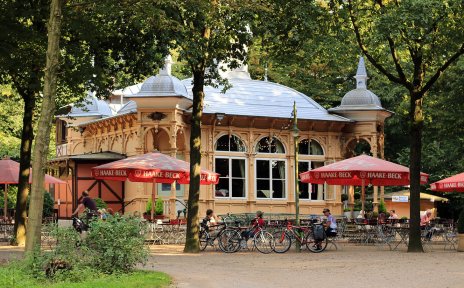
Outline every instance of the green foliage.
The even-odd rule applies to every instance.
[[[156,215],[161,215],[165,212],[164,211],[163,205],[164,207],[163,199],[160,197],[159,196],[156,200],[155,205],[155,211]]]
[[[361,199],[361,193],[359,192],[355,192],[354,195],[354,199],[357,200]]]
[[[457,222],[457,227],[458,233],[463,234],[464,234],[464,209],[462,209],[461,213],[459,215],[458,224]]]
[[[100,198],[96,197],[98,198],[95,198],[94,200],[96,204],[97,209],[106,209],[108,206],[106,202]]]
[[[387,213],[386,205],[385,204],[383,200],[381,200],[379,204],[378,209],[379,213]]]
[[[343,202],[348,200],[348,195],[346,194],[341,194],[341,201]]]
[[[145,263],[148,256],[148,251],[144,244],[144,232],[139,218],[127,218],[116,215],[109,218],[105,221],[93,221],[90,225],[90,231],[83,242],[83,246],[87,247],[91,253],[92,265],[95,269],[104,273],[114,273],[119,271],[126,272],[130,271],[139,263]]]
[[[54,205],[54,201],[50,193],[45,190],[44,189],[44,194],[43,213],[43,217],[52,217],[53,215]],[[27,211],[29,208],[30,200],[30,196],[29,194],[27,201]]]
[[[64,282],[68,283],[83,282],[90,278],[82,275],[90,275],[96,279],[104,274],[127,273],[132,272],[136,265],[147,261],[148,251],[144,244],[144,229],[139,219],[122,217],[117,215],[104,221],[97,220],[90,223],[91,228],[85,237],[81,237],[72,227],[60,228],[55,225],[50,225],[50,237],[55,240],[50,251],[35,250],[27,256],[24,262],[24,272],[31,277],[43,281]],[[65,269],[53,269],[53,263],[65,263]]]
[[[16,185],[10,185],[8,186],[8,190],[7,201],[8,199],[7,205],[8,209],[14,209],[16,206],[16,197],[18,189]],[[5,189],[4,185],[1,185],[3,189],[0,190],[0,205],[1,209],[3,209],[4,201],[4,189]]]
[[[151,198],[149,199],[148,200],[146,204],[146,213],[149,214],[151,213],[152,202]]]

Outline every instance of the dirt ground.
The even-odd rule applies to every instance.
[[[464,253],[446,250],[439,246],[426,253],[407,253],[403,250],[399,251],[380,250],[372,246],[358,246],[350,244],[344,244],[337,251],[333,249],[317,254],[304,251],[297,253],[292,250],[284,254],[264,254],[254,251],[244,251],[232,254],[226,254],[218,252],[211,248],[199,254],[182,254],[183,246],[151,246],[151,255],[147,264],[143,269],[162,271],[172,276],[174,281],[172,287],[188,288],[195,287],[207,288],[212,287],[226,288],[231,287],[320,287],[329,288],[333,287],[380,288],[386,287],[455,288],[464,288]],[[21,249],[8,247],[0,246],[0,262],[22,255]]]
[[[146,268],[165,272],[172,276],[174,281],[173,287],[224,287],[322,287],[326,288],[337,287],[354,287],[358,288],[369,287],[381,288],[386,287],[456,288],[464,288],[464,253],[459,253],[438,247],[427,253],[408,253],[404,251],[390,251],[380,250],[372,246],[345,245],[338,250],[329,250],[322,253],[316,254],[305,251],[298,253],[291,251],[284,254],[271,254],[265,255],[258,252],[248,251],[231,254],[226,254],[212,250],[196,255],[182,253],[183,246],[157,246],[152,249],[152,255]]]

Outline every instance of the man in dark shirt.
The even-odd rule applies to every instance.
[[[85,207],[88,211],[87,214],[87,218],[90,219],[92,217],[97,215],[97,209],[95,201],[91,198],[89,196],[88,190],[87,192],[86,190],[82,192],[82,199],[81,204],[78,205],[78,206],[72,215],[72,216],[77,215],[80,209]]]

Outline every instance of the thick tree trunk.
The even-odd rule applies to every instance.
[[[194,71],[193,102],[193,107],[191,125],[190,148],[190,182],[188,199],[187,226],[186,241],[184,249],[184,252],[197,253],[200,251],[199,246],[199,206],[200,184],[201,162],[201,120],[203,107],[204,93],[204,70],[200,71]]]
[[[34,135],[33,134],[33,112],[35,107],[36,97],[35,93],[31,91],[20,92],[24,102],[24,109],[22,133],[20,152],[20,161],[19,180],[16,207],[14,233],[16,245],[24,246],[26,241],[26,227],[27,211],[26,209],[27,199],[29,192],[29,179],[31,158],[32,144]]]
[[[410,169],[410,228],[409,237],[408,252],[422,252],[424,251],[422,246],[420,234],[420,178],[421,156],[422,142],[423,116],[422,97],[411,93],[410,99]]]
[[[59,45],[62,15],[61,14],[62,0],[52,0],[50,6],[50,17],[48,25],[48,43],[46,65],[44,84],[44,93],[37,135],[34,148],[34,160],[32,168],[33,173],[31,197],[29,212],[28,231],[28,236],[26,240],[26,251],[32,251],[36,245],[40,245],[41,229],[43,208],[44,196],[43,188],[44,184],[45,172],[44,168],[46,164],[53,116],[55,111],[55,98],[57,87],[57,77],[58,73],[60,52]]]

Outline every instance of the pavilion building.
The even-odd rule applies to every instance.
[[[299,134],[298,153],[298,169],[302,172],[353,156],[357,144],[364,143],[374,157],[383,157],[384,143],[384,120],[392,114],[383,108],[378,97],[367,89],[367,75],[363,58],[361,56],[356,76],[356,89],[348,92],[343,98],[340,106],[326,110],[308,96],[288,87],[273,82],[251,79],[246,65],[234,70],[222,73],[232,87],[222,94],[222,88],[206,87],[201,130],[202,167],[220,173],[220,180],[217,185],[201,186],[200,199],[200,213],[211,207],[217,214],[253,212],[259,210],[271,213],[295,213],[294,139],[291,128],[293,104],[296,102]],[[90,94],[82,104],[66,107],[56,119],[56,157],[50,163],[57,176],[68,181],[67,187],[55,188],[55,199],[60,205],[60,217],[69,217],[75,207],[83,190],[88,190],[92,197],[102,198],[113,210],[132,213],[136,211],[143,213],[152,190],[152,184],[96,180],[91,177],[90,169],[95,166],[112,161],[157,150],[170,156],[189,161],[189,145],[192,97],[192,79],[179,80],[171,74],[171,58],[167,57],[164,68],[155,76],[149,77],[145,82],[116,91],[106,102]],[[334,214],[342,214],[341,187],[299,183],[300,214],[320,214],[324,207],[330,208]],[[164,214],[175,217],[188,197],[188,185],[170,184],[158,184],[158,196],[164,198]]]

